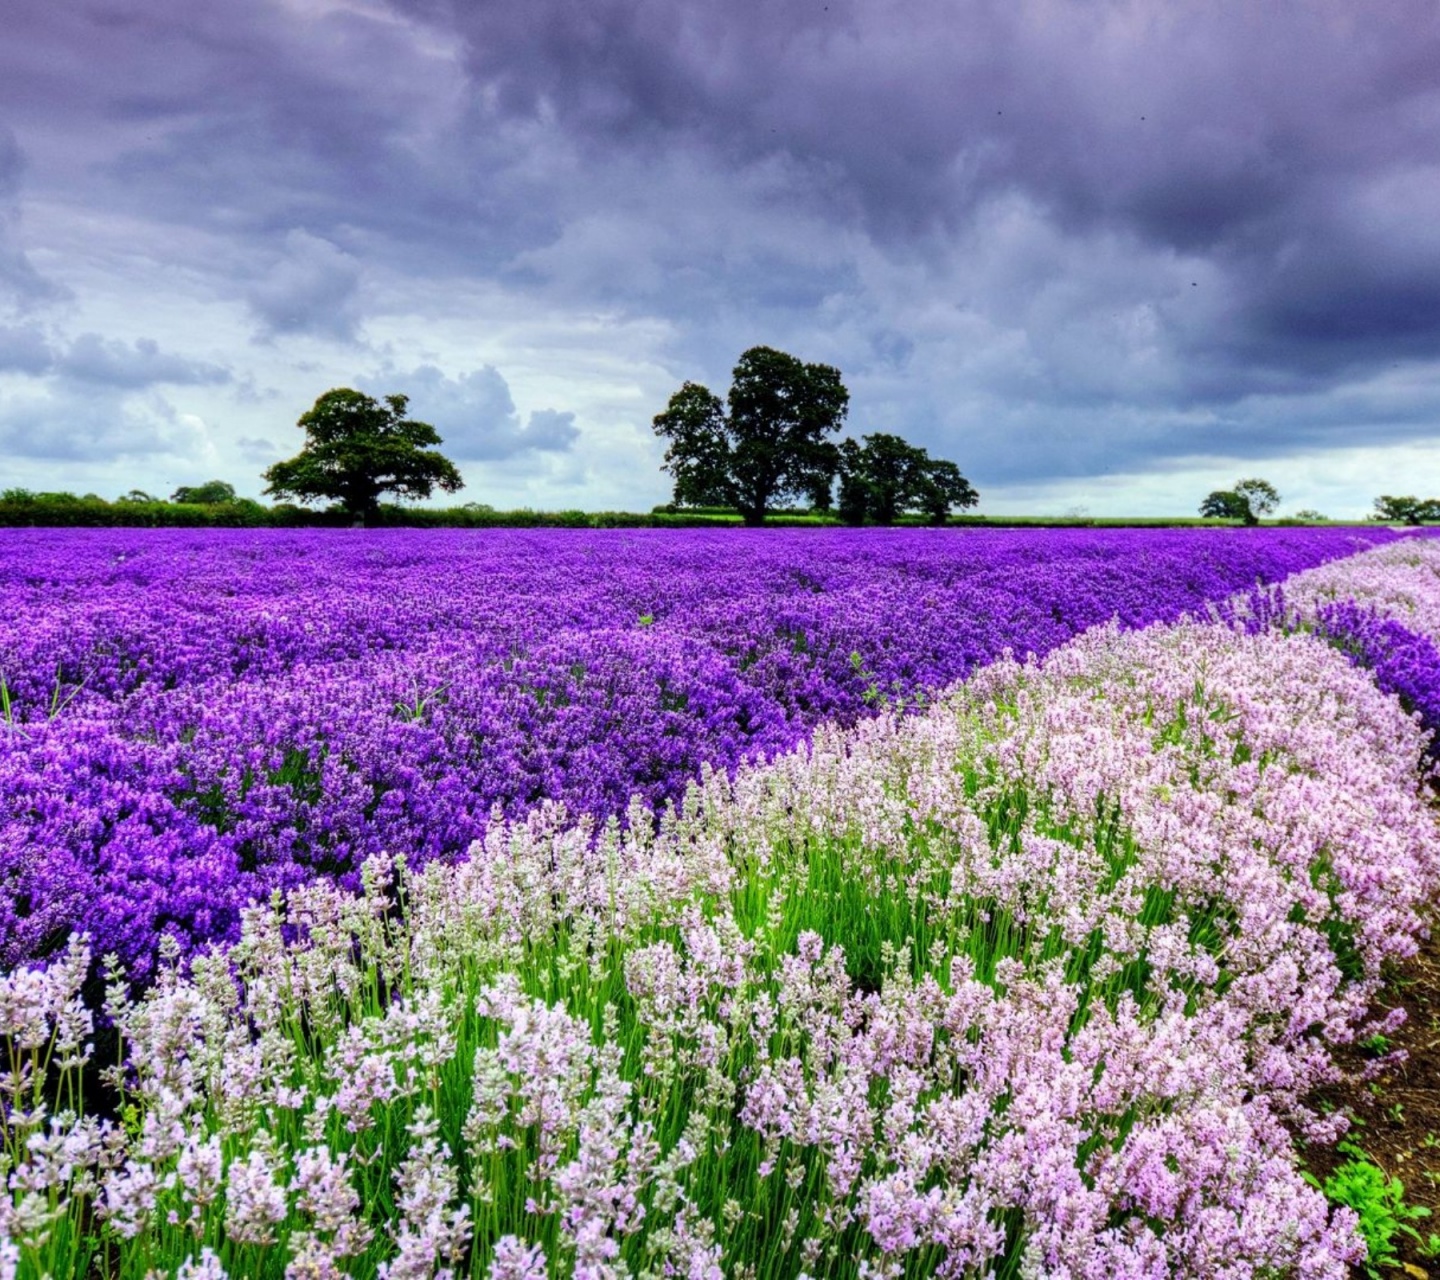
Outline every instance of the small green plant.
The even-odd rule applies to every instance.
[[[639,616],[638,625],[643,628],[653,625],[655,620],[653,614],[648,613]]]
[[[872,705],[878,702],[884,704],[885,696],[881,691],[873,674],[866,668],[862,655],[857,651],[852,651],[849,658],[850,664],[857,676],[868,685],[862,697],[866,705]]]
[[[891,690],[887,692],[881,688],[875,675],[866,667],[861,654],[857,651],[852,651],[849,660],[852,669],[860,680],[865,681],[867,686],[861,696],[865,705],[878,707],[882,710],[893,710],[899,715],[909,710],[921,710],[927,705],[927,695],[923,689],[916,689],[912,692],[906,693],[904,684],[899,679],[892,681]]]
[[[1382,1056],[1390,1050],[1392,1043],[1391,1039],[1380,1032],[1368,1037],[1360,1042],[1360,1048],[1369,1055],[1376,1056]]]
[[[430,705],[436,701],[441,700],[452,682],[446,681],[427,691],[415,690],[412,700],[397,699],[393,707],[395,713],[400,719],[413,722],[421,719]]]
[[[1368,1251],[1364,1268],[1368,1276],[1379,1277],[1381,1268],[1398,1265],[1397,1238],[1403,1234],[1424,1246],[1429,1244],[1410,1223],[1430,1216],[1429,1208],[1405,1203],[1403,1183],[1397,1178],[1390,1177],[1355,1143],[1346,1141],[1339,1144],[1338,1150],[1351,1158],[1341,1165],[1321,1184],[1311,1175],[1306,1175],[1311,1184],[1319,1186],[1332,1203],[1350,1208],[1359,1216],[1358,1228]]]
[[[61,667],[57,666],[55,681],[47,709],[47,719],[53,720],[70,705],[83,689],[83,679],[66,693],[64,686]],[[16,729],[14,702],[4,675],[0,672],[0,722],[7,728]]]

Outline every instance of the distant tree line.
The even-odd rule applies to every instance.
[[[1238,480],[1231,489],[1211,491],[1198,508],[1202,517],[1237,520],[1250,527],[1258,524],[1261,518],[1275,510],[1280,501],[1280,495],[1272,484],[1260,477]],[[1421,499],[1411,496],[1382,495],[1374,500],[1371,520],[1415,526],[1440,520],[1440,499]],[[1318,511],[1307,509],[1296,513],[1295,520],[1306,522],[1323,522],[1326,518]]]
[[[668,442],[662,468],[673,477],[674,502],[649,514],[501,511],[474,502],[446,511],[416,510],[381,499],[420,500],[464,487],[459,471],[438,449],[443,440],[431,424],[407,419],[408,397],[393,393],[380,401],[348,387],[328,390],[297,420],[306,440],[297,456],[274,464],[264,472],[265,494],[282,500],[271,508],[243,496],[223,479],[178,487],[166,501],[136,488],[109,502],[94,494],[0,489],[0,525],[193,525],[404,524],[473,526],[708,524],[736,519],[755,526],[777,516],[789,523],[893,524],[902,519],[944,524],[953,512],[978,505],[978,494],[956,465],[885,431],[834,441],[849,409],[849,396],[838,369],[758,345],[740,355],[724,402],[703,385],[687,381],[653,420],[653,430]],[[1277,508],[1281,496],[1268,481],[1253,476],[1205,496],[1199,515],[1254,525]],[[1440,499],[1381,495],[1371,519],[1413,525],[1440,520]],[[1322,521],[1320,513],[1306,509],[1290,522]],[[306,510],[288,500],[329,503],[322,511]],[[806,502],[803,513],[784,504]]]
[[[827,512],[836,508],[835,486],[839,485],[838,514],[845,523],[893,524],[901,514],[920,513],[933,523],[943,523],[953,509],[976,506],[979,496],[952,462],[930,458],[926,450],[889,433],[872,433],[858,440],[833,441],[847,414],[850,398],[837,368],[805,361],[768,347],[756,346],[741,354],[725,401],[704,386],[687,380],[653,421],[654,431],[668,442],[663,467],[672,477],[677,508],[728,508],[739,512],[747,526],[762,525],[768,512],[787,501],[807,500],[813,510]]]
[[[198,486],[182,486],[166,499],[135,488],[110,501],[95,493],[77,494],[61,491],[33,491],[19,486],[0,490],[0,525],[109,526],[195,526],[242,527],[301,522],[302,513],[294,509],[269,508],[253,499],[238,497],[232,485],[218,479]]]
[[[348,528],[360,522],[338,502],[313,509],[290,503],[268,505],[244,497],[232,502],[206,504],[174,502],[134,491],[111,500],[99,495],[11,488],[0,492],[0,527],[155,527],[218,528],[313,527]],[[414,507],[382,501],[371,522],[378,527],[461,528],[538,528],[733,527],[741,522],[735,512],[661,508],[648,512],[516,509],[502,510],[477,502],[443,508]],[[835,523],[834,516],[816,516],[807,511],[778,510],[767,517],[767,525],[810,526]]]

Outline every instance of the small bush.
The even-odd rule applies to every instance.
[[[1370,1277],[1379,1277],[1381,1267],[1394,1267],[1400,1263],[1396,1248],[1397,1238],[1404,1234],[1419,1242],[1422,1238],[1410,1222],[1430,1216],[1430,1209],[1405,1203],[1403,1183],[1397,1178],[1389,1177],[1354,1143],[1340,1143],[1340,1151],[1353,1157],[1339,1166],[1322,1184],[1312,1177],[1308,1180],[1321,1188],[1332,1203],[1352,1209],[1359,1217],[1358,1228],[1368,1250],[1364,1269]]]

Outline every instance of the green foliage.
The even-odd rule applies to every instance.
[[[367,895],[333,938],[334,983],[278,984],[269,1029],[290,1074],[282,1082],[298,1096],[333,1074],[342,1037],[386,1034],[394,997],[423,1012],[428,990],[436,996],[431,1028],[414,1034],[419,1057],[449,1035],[454,1045],[427,1069],[423,1084],[376,1103],[351,1126],[341,1116],[280,1107],[265,1117],[263,1131],[281,1152],[321,1145],[348,1158],[353,1190],[372,1224],[396,1219],[396,1182],[423,1108],[437,1118],[460,1194],[472,1210],[470,1275],[486,1275],[496,1241],[510,1232],[541,1243],[551,1257],[565,1257],[554,1215],[535,1209],[524,1125],[507,1104],[471,1142],[462,1127],[475,1110],[483,1065],[493,1062],[505,1025],[487,1012],[489,991],[509,973],[525,998],[553,1005],[614,1047],[615,1088],[636,1094],[659,1151],[693,1150],[681,1184],[700,1221],[728,1223],[727,1250],[758,1276],[795,1275],[801,1268],[795,1238],[824,1240],[818,1274],[859,1280],[865,1241],[855,1228],[827,1234],[822,1221],[849,1206],[834,1193],[819,1146],[773,1146],[739,1117],[732,1081],[751,1079],[761,1064],[755,1040],[740,1035],[718,1041],[714,1071],[698,1081],[683,1029],[658,1025],[636,990],[637,957],[675,954],[682,937],[666,912],[637,912],[620,937],[601,937],[583,920],[558,909],[511,942],[456,933],[421,967],[408,964],[416,917],[441,883],[402,873],[394,884],[367,875]],[[1074,1026],[1124,998],[1151,1012],[1160,1001],[1141,970],[1129,966],[1092,979],[1098,939],[1067,940],[1059,928],[1039,930],[992,898],[957,896],[951,881],[950,833],[918,825],[898,847],[872,848],[859,834],[799,833],[754,862],[721,899],[705,900],[686,927],[716,928],[756,956],[740,987],[704,991],[697,1011],[717,1021],[720,999],[779,1009],[766,1051],[770,1061],[806,1058],[813,1043],[804,1021],[777,998],[779,980],[807,930],[826,940],[815,967],[817,1000],[837,981],[873,993],[930,980],[948,991],[960,971],[993,989],[1002,987],[1002,962],[1016,962],[1032,973],[1052,963],[1086,990]],[[1049,814],[1047,799],[1019,788],[1002,789],[979,812],[997,851],[1020,841],[1028,815],[1041,815],[1041,833],[1114,865],[1116,879],[1133,860],[1133,837],[1118,821],[1087,825]],[[55,1274],[81,1274],[81,1259],[106,1248],[123,1264],[139,1256],[169,1273],[198,1246],[188,1227],[166,1225],[165,1210],[187,1203],[172,1179],[158,1192],[158,1211],[134,1241],[107,1229],[57,1238],[46,1259]],[[294,925],[276,896],[268,923],[234,953],[235,971],[213,969],[219,980],[257,987],[273,976],[277,957],[263,941]],[[230,1274],[280,1276],[275,1250],[231,1240]],[[631,1273],[639,1275],[662,1238],[637,1232],[617,1242]],[[313,787],[314,761],[289,751],[271,784]],[[662,1223],[675,1207],[662,1179],[639,1186],[645,1216]],[[349,1273],[373,1276],[391,1248],[379,1232]],[[146,1120],[146,1100],[126,1090],[119,1111],[135,1134]],[[989,774],[972,760],[961,767],[968,794],[987,789]],[[274,1231],[283,1242],[312,1227],[297,1208]],[[204,1116],[208,1134],[237,1128],[212,1100]],[[418,717],[437,689],[395,708],[402,719]],[[563,1137],[557,1159],[576,1160],[580,1138]],[[218,1214],[196,1232],[208,1242],[220,1237]],[[1037,885],[1033,906],[1043,914],[1045,888]],[[920,1258],[906,1275],[929,1274]],[[778,1158],[785,1176],[764,1173]],[[162,1177],[177,1157],[161,1161]]]
[[[729,507],[731,503],[729,429],[722,401],[702,385],[686,381],[671,398],[665,411],[653,420],[653,430],[673,441],[665,456],[665,468],[673,476],[675,503],[680,506],[708,508]]]
[[[1426,522],[1440,520],[1440,499],[1420,499],[1413,496],[1400,496],[1382,495],[1374,500],[1375,511],[1372,518],[1379,521],[1417,526]]]
[[[703,878],[683,900],[624,878],[656,838],[643,822],[556,849],[576,861],[549,880],[551,850],[527,834],[489,848],[485,899],[467,900],[449,870],[368,864],[361,901],[315,886],[252,912],[243,943],[229,955],[194,959],[195,997],[164,976],[135,1013],[117,982],[110,1005],[121,1038],[138,1033],[170,1054],[136,1053],[136,1073],[114,1073],[120,1121],[133,1140],[159,1131],[174,1071],[195,1091],[194,1134],[220,1143],[232,1178],[248,1150],[289,1183],[268,1240],[243,1237],[230,1217],[241,1196],[194,1207],[178,1139],[153,1158],[154,1205],[131,1230],[78,1197],[21,1275],[170,1276],[203,1245],[222,1250],[228,1275],[281,1278],[288,1251],[321,1225],[286,1166],[303,1149],[345,1160],[344,1183],[371,1235],[336,1275],[401,1274],[393,1253],[401,1203],[419,1186],[464,1227],[460,1275],[492,1276],[496,1243],[509,1233],[542,1245],[554,1275],[570,1274],[572,1257],[536,1169],[605,1158],[610,1138],[648,1156],[625,1169],[631,1229],[613,1231],[616,1265],[632,1276],[669,1274],[663,1250],[678,1207],[724,1238],[727,1274],[772,1278],[808,1273],[847,1280],[878,1274],[876,1248],[857,1225],[857,1199],[890,1156],[857,1143],[853,1179],[841,1185],[825,1142],[766,1135],[742,1117],[740,1092],[773,1064],[795,1064],[798,1089],[814,1089],[814,1113],[829,1118],[827,1060],[852,1010],[912,1042],[911,1056],[946,1065],[918,1086],[853,1072],[875,1113],[908,1097],[898,1131],[925,1124],[933,1089],[966,1101],[982,1078],[959,1054],[983,1037],[991,998],[1041,977],[1026,1001],[1079,999],[1053,1031],[1071,1038],[1103,1009],[1149,1019],[1225,988],[1243,926],[1234,905],[1137,870],[1144,845],[1114,798],[1080,803],[1004,771],[1013,738],[1001,728],[1028,690],[1020,683],[955,710],[957,735],[935,774],[971,807],[966,825],[926,802],[872,835],[868,805],[847,805],[835,824],[807,814],[797,792],[777,791],[764,826],[728,828],[723,809],[705,815],[688,799],[694,837],[723,844],[736,874]],[[1123,963],[1107,963],[1106,931],[1070,928],[1067,891],[1058,877],[992,878],[1006,857],[1033,846],[1102,868],[1093,883],[1141,933],[1184,943],[1215,967],[1152,968],[1138,938]],[[50,1045],[33,1059],[0,1123],[13,1153],[40,1144],[42,1088],[83,1096],[78,1069]],[[1088,1127],[1075,1169],[1108,1142],[1118,1152],[1138,1120],[1183,1114],[1190,1094],[1150,1091],[1112,1113],[1090,1107],[1084,1080],[1069,1125]],[[1197,680],[1193,696],[1143,721],[1167,747],[1210,760],[1217,747],[1204,728],[1233,712]],[[1380,1176],[1337,1177],[1336,1198],[1393,1236],[1418,1214]],[[546,1133],[511,1078],[522,1069],[554,1070],[563,1121]],[[290,748],[263,779],[305,798],[318,788],[323,754]],[[1008,1090],[982,1118],[990,1145],[1025,1141],[1035,1104],[1013,1110]],[[382,1068],[386,1085],[349,1111],[327,1105],[359,1061]],[[906,805],[922,758],[901,756],[884,776],[882,807]],[[419,720],[447,689],[415,685],[392,709],[401,721]],[[522,1019],[547,1019],[546,1059],[509,1057],[524,1038]],[[1017,1225],[990,1275],[1025,1275],[1028,1249]],[[1117,1198],[1113,1230],[1160,1235],[1164,1226]],[[899,1256],[889,1275],[931,1276],[946,1258],[935,1250]],[[963,1169],[927,1183],[946,1196],[965,1189]],[[921,983],[928,989],[918,1022],[898,1018]],[[259,995],[226,1027],[238,989]],[[611,1113],[636,1118],[635,1128],[603,1130]],[[850,986],[888,1002],[847,1003]],[[858,651],[850,659],[858,678],[872,680]],[[1234,1199],[1206,1212],[1236,1214]]]
[[[37,494],[21,488],[0,492],[0,527],[31,526],[76,527],[345,527],[355,520],[339,503],[327,510],[312,510],[285,501],[268,506],[247,497],[215,504],[177,503],[157,499],[142,490],[133,490],[110,503],[96,496],[78,497],[72,494]],[[740,513],[727,505],[696,507],[665,503],[649,512],[501,510],[477,502],[444,509],[381,504],[374,522],[381,526],[431,528],[659,528],[732,527],[743,522]],[[1198,517],[1123,518],[1031,516],[982,516],[962,513],[950,516],[950,522],[975,527],[1006,528],[1142,527],[1149,528],[1198,527],[1206,522]],[[835,512],[801,507],[768,508],[763,522],[769,527],[832,527],[841,522]],[[922,510],[897,515],[895,524],[909,526],[936,522]]]
[[[1234,492],[1246,502],[1249,512],[1246,523],[1255,524],[1264,516],[1274,511],[1281,499],[1277,490],[1266,480],[1259,478],[1250,478],[1238,481],[1234,487]]]
[[[911,476],[918,470],[923,452],[894,434],[874,433],[864,437],[864,444],[852,439],[843,441],[840,446],[840,513],[847,524],[861,524],[868,514],[875,523],[890,526],[907,503],[912,486]]]
[[[383,403],[350,388],[337,388],[324,393],[296,424],[306,433],[306,444],[294,458],[274,464],[264,474],[267,494],[306,502],[322,500],[338,503],[344,512],[369,524],[379,523],[381,494],[391,493],[405,499],[427,499],[435,488],[455,493],[464,483],[454,465],[433,447],[443,442],[432,425],[406,419],[407,396],[387,395]]]
[[[251,499],[238,498],[209,504],[166,502],[136,488],[111,503],[92,493],[81,497],[66,493],[36,493],[14,489],[0,496],[0,526],[101,527],[254,527],[282,523],[271,510]]]
[[[1429,1208],[1405,1203],[1403,1183],[1397,1178],[1389,1177],[1354,1142],[1341,1142],[1339,1150],[1352,1158],[1336,1168],[1322,1185],[1311,1175],[1308,1180],[1320,1187],[1331,1202],[1352,1209],[1359,1217],[1358,1229],[1368,1249],[1365,1270],[1370,1277],[1379,1277],[1381,1267],[1396,1266],[1399,1260],[1396,1250],[1397,1238],[1403,1234],[1419,1242],[1422,1238],[1410,1222],[1430,1216]]]
[[[1272,512],[1280,503],[1280,495],[1268,481],[1258,478],[1239,480],[1231,490],[1212,491],[1203,501],[1199,513],[1204,517],[1240,520],[1249,527],[1258,524],[1260,518]]]
[[[738,511],[747,525],[760,525],[771,508],[786,498],[807,498],[823,509],[838,462],[837,449],[824,438],[839,430],[850,400],[837,369],[824,364],[809,364],[765,346],[744,351],[733,371],[727,406],[705,386],[687,381],[653,420],[654,432],[670,441],[663,466],[674,478],[676,504],[687,507],[727,507]]]
[[[839,514],[846,524],[862,524],[867,518],[880,525],[893,525],[901,514],[918,510],[930,524],[943,525],[953,507],[970,507],[978,504],[978,495],[953,462],[929,458],[928,452],[890,433],[874,433],[864,437],[864,445],[852,439],[839,444],[840,501]]]
[[[236,501],[236,492],[233,486],[222,480],[217,479],[195,486],[180,486],[170,497],[170,502],[205,505],[212,505]]]
[[[1200,516],[1210,518],[1240,520],[1248,520],[1250,513],[1249,505],[1236,492],[1216,490],[1208,494],[1199,507]]]
[[[978,505],[979,495],[961,473],[955,463],[944,459],[927,459],[927,465],[917,481],[916,505],[931,526],[945,523],[953,507],[966,508]]]

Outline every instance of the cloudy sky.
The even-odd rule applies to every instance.
[[[761,343],[840,367],[852,395],[847,434],[892,430],[960,464],[989,512],[1190,514],[1206,491],[1250,474],[1270,478],[1293,510],[1362,516],[1376,494],[1440,492],[1440,7],[1416,0],[584,0],[8,0],[0,46],[0,486],[158,492],[219,476],[258,496],[264,466],[299,449],[298,415],[332,385],[410,395],[412,415],[435,423],[468,483],[459,499],[514,506],[646,509],[670,496],[650,420],[687,378],[724,392],[739,352]]]

